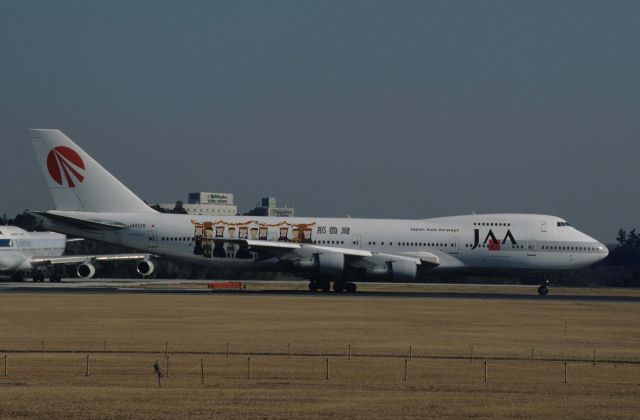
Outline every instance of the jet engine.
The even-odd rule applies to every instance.
[[[316,268],[318,264],[317,260],[314,258],[301,258],[292,261],[292,265],[297,268],[304,269],[309,269]]]
[[[386,263],[388,264],[382,265],[367,267],[366,272],[368,276],[377,277],[385,277],[391,274],[391,270],[390,263]]]
[[[136,268],[137,272],[143,276],[147,276],[152,274],[154,270],[155,266],[154,266],[153,262],[146,258],[138,262]]]
[[[345,259],[343,254],[337,253],[319,253],[318,256],[318,264],[320,273],[327,276],[332,277],[342,277],[344,270],[344,261]]]
[[[393,261],[391,264],[391,269],[392,273],[393,281],[400,282],[411,282],[416,280],[417,274],[417,264],[412,261],[407,261],[401,260],[399,261]]]
[[[77,275],[82,278],[87,279],[92,278],[95,274],[96,271],[95,266],[88,262],[87,262],[80,264],[77,268]]]

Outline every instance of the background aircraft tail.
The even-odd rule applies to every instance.
[[[94,212],[156,212],[145,203],[64,134],[60,130],[46,129],[29,129],[28,133],[34,147],[38,162],[41,167],[51,194],[58,210]]]

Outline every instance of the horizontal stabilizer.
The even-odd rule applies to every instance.
[[[48,219],[57,223],[60,223],[82,229],[86,229],[94,231],[111,231],[124,229],[127,226],[117,223],[111,223],[94,221],[47,212],[29,211],[27,213],[31,214],[38,218]]]

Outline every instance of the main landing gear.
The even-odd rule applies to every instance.
[[[32,274],[33,282],[44,282],[45,280],[45,273],[43,272],[35,272]],[[60,283],[62,279],[60,275],[56,274],[53,274],[49,276],[49,282],[54,283]]]
[[[347,292],[351,293],[356,292],[357,286],[354,282],[334,281],[333,284],[333,290],[336,292]],[[331,282],[326,280],[322,281],[312,280],[309,284],[309,290],[313,292],[320,290],[327,292],[331,290]]]
[[[538,289],[538,291],[539,295],[544,296],[548,294],[549,290],[548,285],[549,287],[549,283],[550,283],[548,279],[544,279]]]

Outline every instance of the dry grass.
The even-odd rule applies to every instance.
[[[1,377],[0,417],[150,418],[183,417],[359,417],[637,417],[640,407],[640,331],[637,326],[640,307],[635,304],[584,303],[531,301],[523,302],[462,300],[285,296],[83,295],[4,295],[0,295],[0,348],[8,353],[8,378]],[[159,388],[151,366],[157,358],[165,368],[165,342],[169,342],[169,374]],[[412,346],[412,356],[404,382],[404,360]],[[568,383],[564,384],[564,360],[569,360]],[[86,352],[90,354],[90,376],[85,376]],[[484,382],[484,359],[488,357],[488,383]],[[205,366],[205,383],[201,384],[200,359]],[[327,356],[330,364],[330,380],[325,379]],[[596,348],[598,364],[589,363]],[[348,361],[347,348],[352,345],[352,359]],[[469,359],[471,345],[475,354],[473,364]],[[247,379],[249,354],[252,377]],[[288,342],[293,355],[286,357]],[[232,354],[226,358],[227,341]],[[536,361],[529,360],[533,347]]]

